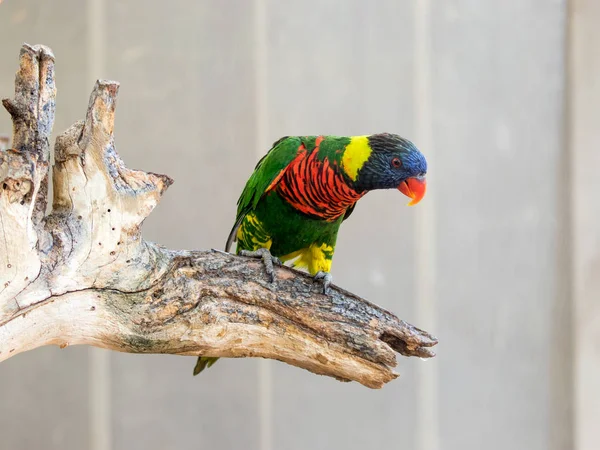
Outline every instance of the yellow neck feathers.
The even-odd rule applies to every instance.
[[[357,136],[351,137],[351,141],[347,146],[342,157],[342,166],[347,175],[354,181],[357,179],[358,173],[371,154],[372,150],[369,145],[368,136]]]

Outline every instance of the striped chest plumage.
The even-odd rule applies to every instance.
[[[329,221],[335,221],[341,216],[364,195],[364,192],[358,192],[349,186],[336,162],[331,162],[328,158],[318,159],[319,145],[323,138],[321,137],[316,140],[316,147],[311,153],[302,148],[276,185],[276,193],[295,209],[309,216]]]

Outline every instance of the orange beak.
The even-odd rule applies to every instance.
[[[425,177],[411,177],[402,182],[398,187],[398,188],[403,194],[412,199],[408,204],[408,206],[413,206],[417,204],[421,201],[425,194],[426,190],[426,182]]]

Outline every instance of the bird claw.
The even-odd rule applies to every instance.
[[[242,256],[256,258],[261,258],[265,267],[265,270],[269,278],[271,284],[275,282],[275,276],[274,265],[281,266],[282,264],[280,259],[272,255],[269,250],[265,248],[262,248],[254,251],[244,250],[240,250],[238,255]]]
[[[313,278],[314,281],[322,280],[323,288],[323,294],[327,296],[329,292],[329,288],[332,282],[332,275],[329,273],[321,271],[319,271]]]

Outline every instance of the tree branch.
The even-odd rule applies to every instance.
[[[10,138],[11,137],[0,134],[0,151],[2,151],[8,149],[10,142]]]
[[[47,344],[65,345],[86,344],[124,352],[237,357],[255,356],[275,359],[342,380],[353,380],[375,389],[395,378],[396,351],[406,356],[432,357],[435,338],[356,296],[333,286],[331,296],[322,296],[309,276],[286,267],[277,268],[277,283],[269,284],[260,262],[216,251],[172,251],[142,240],[141,225],[172,181],[168,176],[127,169],[115,150],[113,131],[118,82],[98,81],[92,92],[85,121],[77,123],[56,139],[53,173],[53,213],[45,215],[49,153],[48,138],[53,124],[55,90],[52,52],[43,46],[22,46],[21,65],[16,78],[15,99],[2,101],[14,120],[13,148],[0,152],[0,334],[0,360]]]

